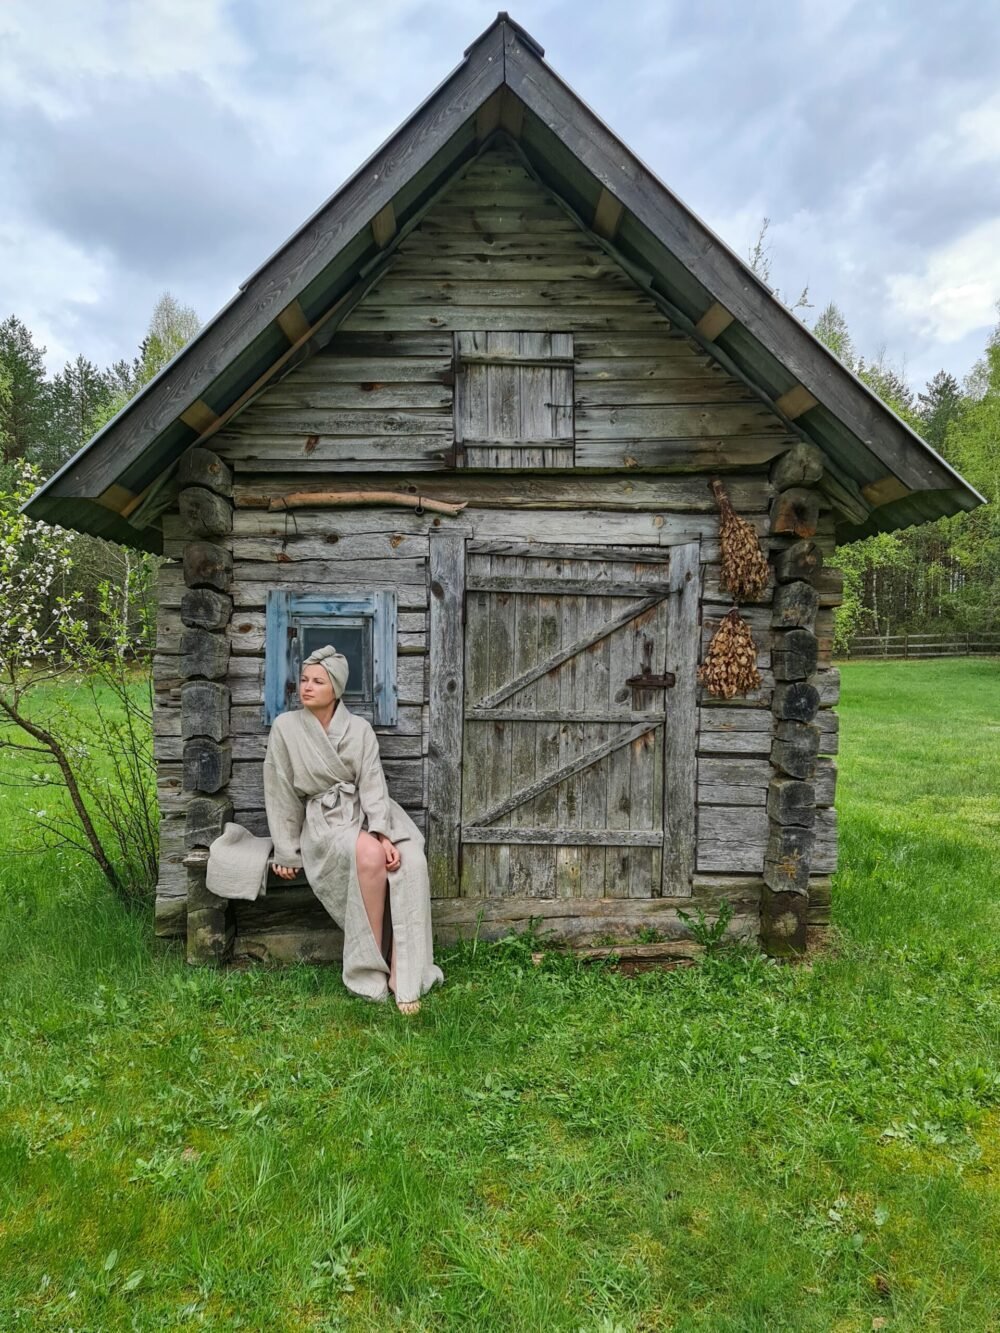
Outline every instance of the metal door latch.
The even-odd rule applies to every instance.
[[[625,683],[633,688],[664,689],[673,687],[677,681],[674,673],[668,672],[661,674],[654,674],[652,670],[652,662],[654,647],[652,639],[644,635],[642,643],[641,664],[641,673],[628,678]]]
[[[626,684],[635,687],[651,688],[653,689],[660,688],[664,689],[674,687],[676,683],[675,673],[667,672],[661,675],[647,674],[635,675],[626,679]]]

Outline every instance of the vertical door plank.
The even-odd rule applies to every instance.
[[[580,847],[575,845],[558,847],[556,858],[556,894],[560,897],[578,897],[580,890]],[[580,804],[581,774],[575,774],[559,783],[557,821],[560,828],[578,828],[580,824]],[[578,594],[559,598],[560,646],[567,646],[579,637],[581,624],[581,605],[586,599]],[[568,713],[577,709],[577,681],[581,666],[579,656],[574,656],[563,662],[557,670],[560,691],[559,698],[560,713]],[[560,727],[559,765],[567,764],[579,755],[584,747],[584,725],[578,722],[562,721]],[[559,561],[546,562],[553,574]]]
[[[486,695],[489,670],[489,594],[482,592],[466,593],[467,623],[465,629],[465,652],[466,672],[465,711]],[[487,808],[486,746],[488,722],[466,719],[464,729],[462,805],[464,822],[473,819]],[[485,848],[477,844],[464,844],[462,850],[462,896],[478,897],[487,894],[485,874]],[[482,573],[488,565],[488,557],[474,555],[468,558],[468,574]]]
[[[491,694],[497,691],[511,679],[514,648],[515,593],[494,593],[490,595],[489,636],[489,664],[486,691]],[[507,799],[511,794],[512,733],[514,724],[506,721],[490,721],[482,724],[488,738],[483,756],[487,769],[487,805],[491,808]],[[486,844],[484,863],[484,871],[491,896],[500,897],[510,895],[510,843]],[[504,556],[489,557],[491,574],[506,574]],[[512,817],[510,812],[492,823],[494,827],[511,825]]]
[[[590,712],[607,715],[609,698],[609,644],[606,636],[581,653],[581,672],[577,695],[581,707]],[[609,756],[581,773],[581,826],[588,829],[606,829],[607,823]],[[592,898],[603,896],[606,871],[606,848],[602,846],[581,847],[581,896]],[[623,607],[620,599],[596,596],[586,598],[585,633],[591,633]],[[608,741],[609,723],[589,723],[585,730],[585,744],[588,749]],[[610,579],[616,570],[611,562],[588,561],[589,576],[593,578],[596,593],[601,579]]]
[[[662,772],[665,755],[665,728],[669,725],[668,694],[659,689],[634,693],[634,699],[653,714],[663,716],[667,711],[667,721],[630,748],[635,754],[633,773],[633,828],[662,830],[663,799],[662,794]],[[639,673],[648,668],[655,676],[663,673],[666,659],[667,623],[666,602],[660,602],[635,622],[638,632],[634,640],[634,672]],[[628,896],[642,899],[658,895],[662,874],[662,853],[660,848],[639,848],[633,857]],[[662,581],[664,572],[648,565],[637,565],[635,577],[639,586],[645,581]]]
[[[538,662],[538,596],[531,593],[519,593],[514,595],[514,648],[510,674],[515,677],[532,668]],[[510,722],[511,737],[511,792],[515,793],[531,785],[536,775],[535,735],[536,723],[529,721]],[[537,892],[535,865],[538,847],[530,844],[513,844],[510,848],[511,893],[517,896],[535,896]],[[509,699],[510,705],[519,710],[534,710],[537,682],[532,682]],[[536,825],[531,801],[514,808],[511,821],[513,827],[530,828]],[[527,560],[522,557],[511,557],[504,562],[504,572],[513,576],[525,576]]]
[[[563,599],[553,595],[539,595],[537,599],[538,626],[537,641],[538,660],[545,660],[561,647],[560,605]],[[549,720],[535,724],[535,765],[538,778],[558,768],[560,753],[560,728],[558,723]],[[535,871],[538,881],[536,893],[540,897],[556,897],[556,869],[557,849],[551,845],[539,845],[535,850]],[[558,799],[555,790],[549,789],[529,803],[529,809],[536,827],[557,827]],[[536,708],[540,712],[553,713],[559,707],[560,687],[557,672],[549,672],[535,683]],[[527,575],[542,575],[544,562],[536,558],[526,561]]]
[[[632,827],[631,783],[632,768],[630,747],[625,746],[612,753],[608,758],[608,829],[627,830]],[[632,690],[624,682],[633,674],[632,625],[628,623],[609,637],[609,687],[610,711],[628,713],[632,703]],[[607,849],[605,876],[605,897],[628,897],[631,874],[631,859],[634,853],[641,850],[618,844]],[[615,723],[615,734],[627,729],[628,722]]]
[[[699,607],[701,572],[699,543],[694,542],[672,547],[668,585],[678,591],[668,599],[668,621],[666,669],[676,674],[676,684],[668,693],[668,714],[664,776],[664,841],[662,894],[668,896],[690,895],[694,868],[697,717],[697,691],[696,674],[700,648]]]
[[[430,543],[430,653],[427,850],[433,896],[450,897],[459,896],[459,857],[462,799],[463,718],[465,693],[465,656],[463,640],[463,617],[465,570],[465,541],[461,535],[432,531]]]
[[[659,810],[654,822],[653,813],[653,772],[656,755],[656,732],[649,732],[627,746],[632,768],[631,787],[632,829],[650,830],[659,826]],[[648,669],[652,674],[657,672],[655,624],[658,606],[654,606],[630,623],[632,650],[632,674],[640,674]],[[651,873],[651,852],[648,847],[634,849],[630,867],[630,879],[627,891],[629,897],[644,898],[652,896]],[[662,697],[659,692],[636,690],[632,692],[633,706],[652,713],[658,711]]]

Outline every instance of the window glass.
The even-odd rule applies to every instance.
[[[349,619],[328,619],[322,622],[311,621],[298,624],[301,660],[302,662],[316,650],[329,644],[348,659],[349,675],[345,696],[346,700],[372,700],[372,620],[368,618]]]

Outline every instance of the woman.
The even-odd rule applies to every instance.
[[[433,961],[429,881],[421,831],[388,793],[374,730],[366,720],[349,712],[342,698],[348,677],[348,660],[328,644],[308,657],[302,667],[298,693],[304,709],[279,714],[271,728],[264,765],[264,793],[276,873],[287,880],[303,869],[317,897],[344,932],[343,982],[351,992],[372,1000],[385,1000],[391,989],[402,1013],[417,1013],[420,995],[445,978]],[[381,948],[387,900],[389,905],[392,940],[389,966]]]

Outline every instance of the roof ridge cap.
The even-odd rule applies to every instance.
[[[475,38],[463,52],[463,58],[468,58],[471,52],[491,33],[498,27],[508,26],[519,36],[523,43],[537,55],[539,59],[544,59],[544,48],[524,27],[511,17],[507,11],[499,11],[495,20]]]

